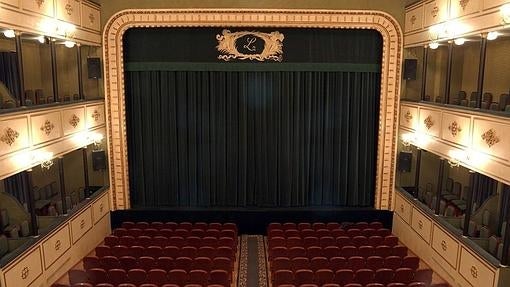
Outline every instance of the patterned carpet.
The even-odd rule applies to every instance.
[[[266,256],[264,242],[264,237],[261,235],[242,235],[241,242],[240,263],[238,281],[238,287],[268,287],[268,281],[266,261]]]

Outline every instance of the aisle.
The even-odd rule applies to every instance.
[[[262,235],[242,235],[241,242],[240,263],[238,281],[238,287],[267,287],[268,285],[267,279],[266,256],[265,252],[264,239]]]

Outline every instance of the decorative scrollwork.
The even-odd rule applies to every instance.
[[[29,268],[25,266],[22,270],[21,273],[21,278],[24,280],[28,278],[29,276],[30,270]]]
[[[470,269],[470,272],[473,278],[477,278],[478,276],[478,272],[477,268],[473,265]]]
[[[51,121],[47,120],[46,120],[44,124],[40,127],[40,130],[44,132],[47,136],[49,136],[55,127],[53,123]]]
[[[414,25],[417,19],[416,15],[413,15],[410,19],[411,24]]]
[[[446,251],[447,249],[447,244],[445,240],[442,240],[441,245],[443,251]]]
[[[77,127],[80,121],[80,118],[74,114],[73,114],[69,121],[69,124],[75,128]]]
[[[93,13],[90,13],[88,19],[89,17],[90,23],[94,23],[95,19],[95,15],[94,17]]]
[[[434,18],[438,16],[439,11],[439,7],[437,6],[434,6],[434,7],[431,11],[432,18],[433,16]]]
[[[462,130],[462,129],[459,124],[455,121],[453,121],[448,127],[453,137],[457,136]]]
[[[68,3],[67,5],[66,3],[65,9],[67,12],[67,13],[69,16],[72,15],[73,11],[73,9],[72,5]]]
[[[497,143],[500,142],[500,138],[496,135],[496,131],[493,129],[489,129],[488,131],[484,132],[481,136],[481,138],[485,141],[489,148],[490,148]]]
[[[420,230],[423,229],[423,222],[424,221],[420,220],[419,219],[418,226]]]
[[[465,9],[470,1],[468,0],[460,0],[459,3],[463,10],[465,10]]]
[[[97,122],[101,116],[101,114],[96,110],[95,109],[91,116],[94,120],[95,121]]]
[[[99,210],[101,213],[103,212],[104,208],[103,203],[100,203]]]
[[[39,8],[41,8],[42,4],[46,1],[44,0],[35,0],[35,1]]]
[[[217,59],[228,61],[235,59],[242,60],[253,60],[260,61],[271,60],[279,62],[283,61],[283,45],[284,35],[277,31],[269,33],[244,31],[238,32],[231,32],[230,30],[224,29],[221,34],[216,35],[216,39],[218,40],[217,50],[223,54],[219,55]]]
[[[407,111],[404,116],[404,117],[406,121],[406,123],[410,123],[410,122],[413,118],[413,116],[410,111]]]
[[[85,221],[83,218],[80,222],[80,229],[84,229],[85,225]]]
[[[430,130],[430,129],[434,124],[434,120],[433,122],[432,118],[430,114],[424,121],[424,123],[427,129]]]
[[[10,146],[15,143],[16,139],[19,137],[19,133],[15,130],[13,130],[13,129],[9,127],[5,129],[3,134],[1,135],[0,140],[1,141]]]

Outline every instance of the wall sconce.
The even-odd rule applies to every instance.
[[[73,48],[74,47],[76,43],[72,41],[65,41],[64,43],[65,47],[69,48]]]
[[[3,33],[6,38],[14,38],[15,36],[15,31],[11,29],[7,30],[6,29]]]
[[[450,150],[448,154],[449,154],[449,157],[448,162],[451,168],[452,167],[459,167],[461,162],[466,158],[466,155],[464,151],[456,150]]]
[[[48,19],[40,22],[39,25],[40,30],[45,31],[43,32],[47,35],[54,36],[58,36],[69,39],[70,38],[74,38],[74,35],[76,31],[76,26],[72,24],[61,21],[54,19]]]
[[[438,48],[439,47],[439,43],[437,42],[433,42],[429,44],[429,48],[434,50]]]
[[[487,40],[492,41],[492,40],[496,40],[498,38],[499,34],[497,31],[492,31],[488,33],[487,36]]]
[[[455,45],[458,45],[459,46],[464,44],[466,40],[465,38],[456,38],[454,41]]]
[[[403,133],[401,136],[401,141],[403,145],[403,146],[408,147],[414,142],[414,134],[410,133]]]
[[[502,18],[502,22],[505,24],[509,24],[510,22],[510,4],[506,4],[502,6],[501,5],[500,12]]]
[[[45,152],[37,151],[32,153],[33,162],[39,163],[41,167],[41,168],[49,170],[53,164],[53,153],[51,152]]]

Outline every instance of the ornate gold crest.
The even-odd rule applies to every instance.
[[[235,59],[242,60],[256,60],[262,62],[266,60],[271,60],[279,62],[283,61],[283,45],[284,35],[277,31],[269,33],[244,31],[238,32],[231,32],[230,30],[224,29],[221,35],[217,33],[216,38],[219,42],[216,48],[223,54],[218,56],[218,59],[228,61]]]

